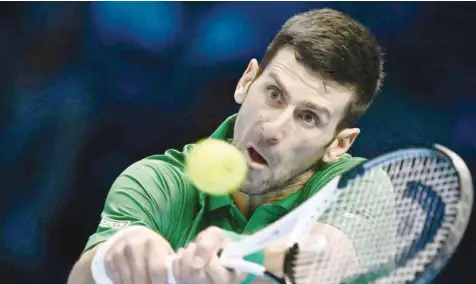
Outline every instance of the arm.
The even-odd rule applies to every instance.
[[[165,239],[155,232],[143,226],[136,226],[124,229],[118,234],[116,234],[112,243],[109,241],[100,244],[94,248],[85,252],[73,269],[67,283],[95,283],[93,276],[95,272],[101,274],[100,270],[91,271],[91,264],[96,261],[95,255],[106,248],[104,260],[104,271],[107,282],[103,283],[144,283],[161,284],[166,283],[167,275],[167,260],[173,252],[169,244]]]
[[[165,255],[173,251],[166,237],[170,230],[162,224],[170,224],[177,208],[181,206],[176,192],[181,190],[181,186],[173,182],[177,179],[176,172],[170,165],[162,161],[152,160],[143,160],[126,169],[116,180],[112,186],[106,200],[104,209],[102,213],[102,218],[97,230],[89,239],[82,255],[73,268],[68,279],[68,283],[93,283],[90,267],[96,251],[108,240],[120,230],[133,225],[138,225],[147,229],[144,234],[132,233],[115,242],[109,251],[105,262],[107,275],[111,278],[109,268],[118,270],[119,277],[133,277],[129,275],[139,272],[143,274],[163,269],[163,263],[158,263],[144,271],[144,265],[136,267],[121,256],[127,250],[139,255],[129,255],[129,257],[144,257],[153,251]],[[119,255],[118,259],[107,262],[107,258],[115,255]],[[150,250],[144,250],[145,246],[150,246]],[[119,269],[125,266],[129,269]]]
[[[94,280],[93,280],[90,267],[96,250],[103,244],[98,244],[97,246],[84,253],[75,264],[68,278],[68,284],[95,284]]]

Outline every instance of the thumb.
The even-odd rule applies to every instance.
[[[211,258],[217,254],[219,250],[228,239],[224,231],[216,227],[210,227],[198,235],[196,241],[196,245],[197,245],[193,260],[192,261],[192,265],[195,269],[199,269],[205,266],[211,259]]]
[[[212,281],[212,283],[241,283],[246,279],[246,274],[229,269],[223,266],[218,256],[212,256],[211,260],[205,268],[207,275]]]

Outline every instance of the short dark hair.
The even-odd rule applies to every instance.
[[[269,45],[260,66],[259,76],[281,48],[288,46],[293,48],[296,52],[296,59],[305,66],[318,73],[325,78],[352,88],[355,92],[356,96],[347,107],[347,111],[339,125],[338,129],[354,126],[370,105],[380,89],[384,75],[383,68],[383,53],[374,35],[364,26],[350,17],[338,11],[330,9],[318,9],[295,15],[287,21]]]

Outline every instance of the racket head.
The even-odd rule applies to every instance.
[[[439,273],[449,261],[454,254],[465,233],[469,223],[473,209],[474,195],[473,183],[470,171],[463,159],[450,149],[439,144],[435,144],[433,147],[440,154],[445,156],[452,163],[456,170],[458,181],[460,185],[460,198],[457,204],[457,216],[452,228],[444,243],[440,248],[438,254],[434,257],[432,261],[427,264],[425,269],[416,276],[413,282],[416,283],[430,283]]]
[[[356,190],[363,179],[373,173],[383,170],[389,178],[395,194],[396,225],[395,250],[391,255],[384,257],[368,267],[351,273],[347,273],[345,282],[356,283],[366,282],[391,283],[426,283],[435,277],[454,253],[463,236],[468,224],[473,204],[473,192],[471,176],[469,170],[463,160],[456,154],[447,148],[440,145],[435,145],[430,148],[423,147],[406,149],[395,151],[365,162],[352,169],[340,177],[337,188],[348,193]],[[310,276],[304,277],[296,272],[299,265],[299,246],[295,245],[288,250],[286,257],[285,272],[288,282],[297,284],[312,283],[317,280]],[[320,274],[327,268],[320,265]],[[327,283],[321,277],[318,283]],[[380,250],[385,251],[385,245]],[[420,226],[417,230],[416,223]]]

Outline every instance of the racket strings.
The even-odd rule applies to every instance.
[[[387,162],[377,168],[367,171],[347,184],[348,189],[340,198],[319,220],[341,229],[349,235],[355,247],[346,250],[340,249],[334,250],[330,253],[312,254],[299,251],[294,259],[293,272],[293,283],[301,284],[322,283],[340,283],[355,276],[369,275],[376,271],[384,271],[383,275],[377,277],[381,283],[400,283],[412,280],[418,272],[424,270],[426,266],[437,253],[448,236],[458,213],[459,183],[458,173],[449,161],[438,156],[427,156],[421,157],[415,155]],[[349,262],[350,254],[356,254],[358,263]],[[388,198],[390,192],[394,198]]]
[[[391,276],[381,280],[382,283],[391,283],[411,281],[417,273],[423,271],[427,265],[439,251],[449,234],[458,213],[458,202],[460,198],[458,189],[460,185],[457,172],[449,162],[440,158],[425,158],[423,169],[416,170],[406,178],[411,181],[418,180],[420,185],[408,188],[408,184],[402,179],[399,195],[397,207],[400,212],[409,211],[397,215],[399,219],[397,251],[395,258],[399,265]]]

